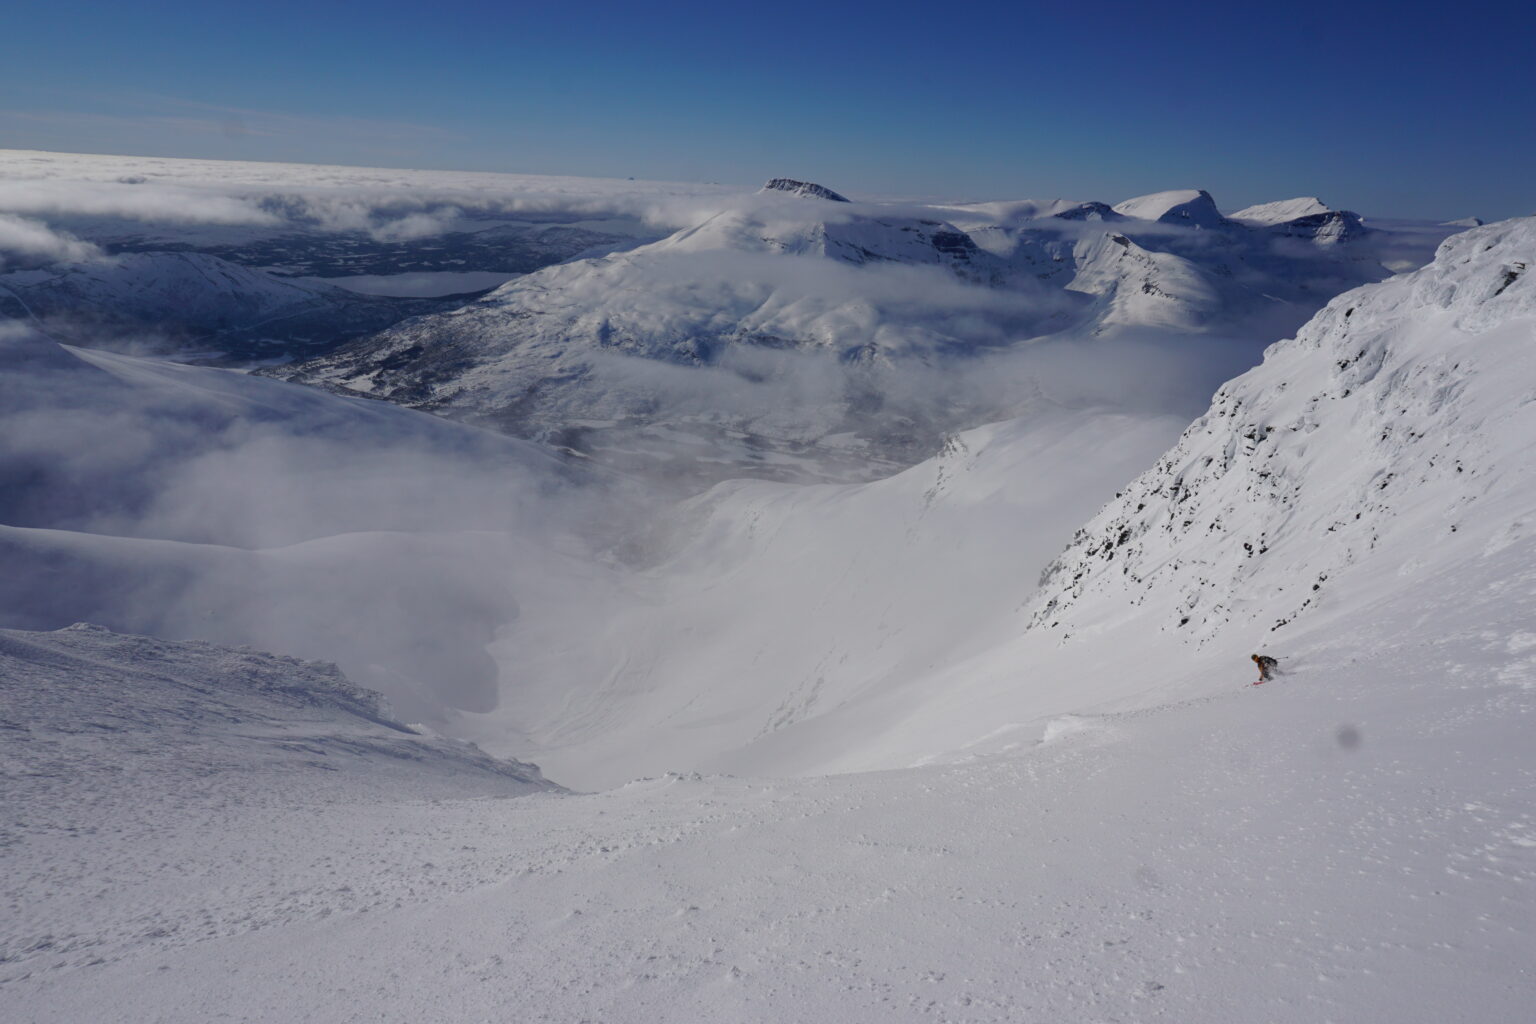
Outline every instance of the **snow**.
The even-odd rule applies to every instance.
[[[1146,196],[1115,211],[1061,202],[916,208],[737,194],[707,210],[710,197],[556,181],[563,215],[635,217],[645,202],[684,222],[663,242],[542,270],[396,338],[438,344],[451,374],[366,382],[430,409],[494,396],[510,324],[525,358],[564,359],[589,329],[604,350],[640,350],[571,421],[592,430],[619,420],[632,393],[670,399],[632,440],[639,459],[675,455],[679,482],[627,474],[407,408],[246,375],[64,346],[10,323],[0,334],[0,1019],[14,1020],[1016,1021],[1286,1021],[1521,1020],[1536,999],[1536,815],[1528,795],[1536,769],[1536,490],[1525,440],[1535,434],[1536,220],[1507,221],[1454,235],[1429,267],[1343,293],[1445,228],[1349,237],[1346,219],[1261,229],[1205,221],[1205,193]],[[747,326],[811,356],[860,340],[887,391],[966,420],[1005,393],[1010,419],[941,434],[938,452],[854,483],[804,483],[837,458],[876,473],[818,374],[833,362],[732,364],[696,341]],[[172,186],[210,192],[209,215],[246,209],[236,178],[353,198],[375,171],[209,167],[169,163]],[[48,173],[93,177],[82,197],[127,214],[124,158],[42,159],[20,195],[39,216]],[[1213,380],[1252,363],[1260,294],[1318,315],[1210,398]],[[740,403],[801,448],[691,431],[718,407]],[[427,208],[372,199],[357,222],[388,231]],[[1039,338],[1045,294],[1081,329]],[[1284,673],[1254,688],[1252,652],[1278,656]],[[381,188],[426,186],[407,172],[376,172]],[[695,459],[724,481],[691,496]],[[768,462],[798,482],[740,478]],[[989,337],[1018,364],[979,358]]]
[[[1444,243],[1434,263],[1417,272],[1340,295],[1294,339],[1271,346],[1263,364],[1221,388],[1209,412],[1189,428],[1181,442],[1090,523],[1050,572],[1035,619],[1070,633],[1084,595],[1096,594],[1101,609],[1132,594],[1162,608],[1163,628],[1205,637],[1233,621],[1277,631],[1310,609],[1329,602],[1360,564],[1392,563],[1408,576],[1449,559],[1472,557],[1520,517],[1531,483],[1523,439],[1536,431],[1527,383],[1536,373],[1529,341],[1536,330],[1536,288],[1527,269],[1536,263],[1536,219],[1526,218],[1463,232]]]
[[[1230,215],[1229,219],[1244,223],[1265,226],[1274,225],[1309,217],[1331,213],[1333,210],[1316,197],[1300,197],[1250,206]]]
[[[1398,1022],[1407,1019],[1520,1019],[1536,987],[1530,965],[1536,824],[1529,801],[1531,690],[1498,681],[1504,634],[1531,616],[1529,572],[1500,595],[1487,592],[1481,570],[1437,581],[1443,601],[1372,610],[1404,625],[1405,610],[1444,612],[1437,643],[1365,627],[1309,652],[1308,668],[1258,690],[1232,685],[1202,700],[1098,718],[1098,727],[965,764],[798,780],[662,776],[596,795],[422,800],[375,790],[320,804],[301,798],[293,774],[268,779],[268,801],[238,804],[172,778],[95,819],[62,818],[59,829],[24,831],[7,852],[9,899],[34,909],[6,920],[0,1004],[10,1018],[41,1022],[104,1019],[202,1020],[230,1008],[249,1021],[466,1019],[688,1021],[1127,1019]]]
[[[1220,214],[1210,194],[1203,190],[1171,190],[1128,199],[1113,206],[1114,213],[1130,218],[1200,228],[1218,228],[1226,224],[1226,219]]]
[[[502,701],[493,713],[456,719],[451,728],[497,751],[515,734],[517,755],[535,760],[556,780],[583,788],[611,786],[635,776],[679,769],[779,775],[903,766],[974,740],[974,717],[948,732],[937,723],[917,737],[901,735],[897,725],[934,699],[933,670],[1014,634],[1018,607],[1033,592],[1040,569],[1116,486],[1174,439],[1181,425],[1174,416],[1065,408],[1043,400],[1033,415],[957,435],[940,456],[898,475],[864,485],[793,486],[745,481],[723,484],[674,512],[668,556],[588,599],[593,630],[573,637],[564,623],[569,606],[527,607],[491,649],[503,669]]]
[[[944,433],[1016,415],[1027,388],[1028,347],[1042,339],[1198,334],[1229,340],[1246,366],[1278,332],[1293,330],[1335,293],[1387,273],[1371,256],[1393,233],[1363,243],[1349,223],[1317,225],[1301,233],[1312,245],[1224,221],[1206,193],[1173,193],[1121,205],[1153,220],[1125,218],[1102,204],[1055,201],[932,207],[807,200],[780,189],[737,199],[651,245],[538,270],[461,309],[410,321],[302,364],[263,371],[275,377],[361,392],[578,450],[612,466],[692,464],[705,485],[745,472],[781,479],[849,479],[824,449],[828,437],[852,436],[873,466],[908,465],[936,449]]]

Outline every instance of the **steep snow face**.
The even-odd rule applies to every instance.
[[[252,650],[117,634],[97,626],[78,624],[52,632],[0,631],[0,686],[3,690],[8,769],[32,782],[9,792],[6,806],[34,820],[74,813],[60,797],[105,804],[128,796],[145,801],[194,782],[230,790],[262,790],[264,777],[287,776],[285,803],[299,793],[348,789],[371,793],[406,785],[420,796],[476,793],[518,794],[551,788],[534,765],[491,758],[469,744],[428,735],[394,720],[379,694],[352,684],[332,664],[303,661]]]
[[[847,198],[832,190],[821,185],[789,178],[775,178],[768,181],[762,188],[762,192],[780,192],[804,198],[811,198],[837,202],[850,202]]]
[[[1112,233],[1080,240],[1073,253],[1077,271],[1067,288],[1097,297],[1092,317],[1097,334],[1119,328],[1145,326],[1192,331],[1201,330],[1222,311],[1222,297],[1210,277],[1191,261],[1172,253],[1146,250],[1122,234]]]
[[[1295,339],[1272,345],[1262,365],[1224,386],[1178,444],[1088,524],[1044,576],[1031,625],[1068,639],[1135,612],[1176,636],[1205,640],[1232,629],[1256,638],[1281,631],[1343,594],[1357,602],[1364,567],[1388,568],[1408,586],[1431,568],[1458,560],[1499,559],[1499,551],[1536,530],[1536,483],[1526,444],[1536,433],[1536,405],[1530,400],[1536,357],[1536,219],[1518,219],[1468,231],[1445,242],[1431,266],[1333,300]]]
[[[1113,211],[1125,217],[1202,229],[1219,228],[1227,225],[1227,219],[1219,212],[1211,195],[1203,190],[1172,190],[1129,199],[1114,205]]]

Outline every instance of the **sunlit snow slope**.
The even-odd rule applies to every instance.
[[[1033,624],[1068,637],[1129,614],[1184,637],[1207,639],[1238,629],[1284,641],[1286,626],[1314,610],[1358,601],[1362,582],[1410,588],[1428,568],[1492,558],[1536,528],[1536,481],[1527,441],[1536,435],[1536,347],[1536,219],[1521,219],[1467,231],[1445,243],[1433,264],[1415,273],[1344,294],[1329,304],[1296,338],[1271,347],[1262,365],[1224,386],[1179,443],[1086,527],[1045,578]]]
[[[1085,527],[1034,588],[1050,545],[1065,540],[1073,506],[1112,492],[1117,467],[1142,463],[1167,435],[1159,422],[1075,412],[1040,416],[961,435],[943,456],[883,482],[855,487],[724,486],[696,502],[677,527],[686,540],[674,555],[630,583],[579,644],[540,647],[537,614],[520,621],[497,648],[504,675],[502,714],[541,762],[592,784],[662,767],[794,772],[890,767],[1016,744],[1051,716],[1091,707],[1134,707],[1231,685],[1255,648],[1299,658],[1331,628],[1360,628],[1359,609],[1372,600],[1409,600],[1436,571],[1475,564],[1490,582],[1502,579],[1507,549],[1529,537],[1536,495],[1524,446],[1531,411],[1533,222],[1516,220],[1453,238],[1430,268],[1339,297],[1295,339],[1274,345],[1263,365],[1226,386],[1180,443]],[[501,724],[465,725],[490,739]]]

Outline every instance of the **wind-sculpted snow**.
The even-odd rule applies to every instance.
[[[1407,581],[1448,560],[1490,558],[1532,530],[1532,463],[1525,448],[1536,427],[1530,392],[1536,376],[1536,220],[1522,219],[1475,229],[1450,239],[1425,269],[1339,296],[1294,338],[1271,346],[1262,365],[1223,387],[1178,444],[1095,518],[1046,573],[1031,624],[1065,638],[1081,634],[1092,625],[1139,613],[1179,636],[1205,640],[1234,629],[1257,639],[1339,600],[1357,601],[1364,567],[1387,568]]]

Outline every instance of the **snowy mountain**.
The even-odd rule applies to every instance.
[[[1079,242],[1073,253],[1076,271],[1067,288],[1096,297],[1091,316],[1098,334],[1118,328],[1150,327],[1199,332],[1224,312],[1223,297],[1218,284],[1194,262],[1176,254],[1145,249],[1121,233],[1108,233]]]
[[[1362,238],[1368,231],[1359,215],[1347,210],[1336,210],[1328,207],[1315,197],[1302,197],[1294,199],[1256,205],[1237,212],[1229,219],[1252,226],[1270,229],[1285,236],[1305,239],[1324,246],[1334,245]]]
[[[866,486],[726,483],[656,523],[671,536],[645,568],[594,562],[537,595],[488,648],[505,668],[497,711],[455,722],[536,749],[615,787],[591,796],[538,792],[539,776],[379,720],[377,704],[326,667],[249,652],[78,629],[0,636],[6,915],[0,923],[0,1010],[42,1024],[116,1018],[200,1021],[234,1006],[249,1020],[495,1018],[512,1005],[553,1020],[890,1019],[893,1005],[942,1019],[1172,1019],[1187,1022],[1458,1019],[1516,1020],[1529,1004],[1536,831],[1529,798],[1536,691],[1535,485],[1525,455],[1536,307],[1529,274],[1536,224],[1521,220],[1453,238],[1430,268],[1346,295],[1224,392],[1171,453],[1088,525],[1033,602],[1035,568],[1070,532],[1080,503],[1154,458],[1170,421],[1041,405],[1033,416],[964,433],[937,458]],[[340,398],[240,377],[222,393],[330,409]],[[120,379],[173,373],[187,386],[233,375],[93,354]],[[1181,627],[1168,620],[1190,585],[1229,608]],[[1283,676],[1253,689],[1245,655],[1259,645],[1282,656]],[[1294,606],[1295,590],[1323,597],[1275,633],[1270,616]],[[376,403],[347,402],[388,423],[432,420]],[[1082,591],[1025,628],[1080,568]],[[16,371],[80,356],[36,346]],[[694,775],[688,764],[750,775]]]
[[[538,194],[506,195],[508,178],[81,157],[73,200],[124,214],[190,207],[271,236],[300,221],[390,247],[420,229],[422,259],[465,221],[544,217],[573,231],[665,230],[515,280],[481,301],[407,322],[300,369],[323,388],[56,343],[12,297],[0,326],[0,985],[4,1021],[581,1021],[1174,1021],[1189,1024],[1522,1020],[1536,996],[1536,817],[1529,798],[1536,771],[1536,482],[1527,442],[1536,432],[1536,218],[1452,236],[1422,270],[1422,245],[1445,225],[1350,232],[1347,213],[1293,200],[1222,218],[1204,192],[1163,193],[1119,205],[1060,200],[933,206],[848,202],[793,180],[751,196],[645,184],[540,181]],[[181,301],[211,317],[249,288],[247,312],[280,312],[295,294],[191,256],[146,269],[144,317]],[[92,243],[29,226],[61,280],[91,281]],[[35,179],[10,188],[0,154],[0,197],[31,217],[57,197]],[[562,442],[591,460],[405,407],[406,403]],[[78,292],[136,311],[132,275]],[[1252,652],[1279,657],[1279,678],[1252,688]]]
[[[775,178],[768,181],[762,188],[763,192],[781,192],[801,197],[820,199],[836,202],[850,202],[847,198],[832,190],[818,184],[787,178]]]
[[[421,317],[301,366],[270,371],[277,377],[360,392],[581,450],[637,454],[720,475],[818,472],[860,460],[875,466],[914,461],[937,445],[945,430],[989,417],[972,409],[949,408],[924,398],[914,378],[942,359],[963,360],[1065,327],[1086,303],[1081,296],[1052,291],[1021,274],[1012,288],[989,287],[1010,275],[1009,267],[949,223],[854,204],[813,202],[774,194],[722,211],[659,242],[599,259],[577,261],[532,274],[444,317]]]
[[[1133,198],[1114,205],[1114,212],[1124,217],[1199,229],[1219,229],[1228,226],[1228,220],[1219,212],[1211,195],[1203,190],[1172,190]]]
[[[1263,226],[1271,226],[1305,218],[1335,212],[1316,197],[1300,197],[1254,205],[1231,214],[1229,219],[1242,223]]]
[[[1490,557],[1527,533],[1532,483],[1523,441],[1535,431],[1528,384],[1536,375],[1530,344],[1536,332],[1536,220],[1524,219],[1473,229],[1446,241],[1432,264],[1412,274],[1344,294],[1331,302],[1295,339],[1271,346],[1263,364],[1219,390],[1209,410],[1159,462],[1094,519],[1047,572],[1032,622],[1067,637],[1098,621],[1142,607],[1165,630],[1200,640],[1228,630],[1280,632],[1301,617],[1359,589],[1349,582],[1372,567],[1390,566],[1405,581],[1452,561]]]
[[[985,363],[1043,336],[1089,338],[1174,331],[1220,335],[1254,351],[1281,330],[1293,330],[1337,291],[1386,275],[1367,248],[1292,246],[1275,229],[1249,227],[1223,219],[1206,192],[1162,193],[1119,205],[1058,201],[919,208],[825,201],[816,190],[782,182],[659,241],[624,252],[545,269],[451,313],[412,320],[307,363],[266,372],[290,380],[355,391],[574,449],[621,466],[684,466],[707,482],[735,475],[846,480],[849,461],[882,469],[913,463],[936,449],[947,432],[1014,414],[1038,385],[1028,378],[981,393],[946,385],[954,370],[1006,382],[1013,371]]]
[[[1207,693],[1269,641],[1286,654],[1333,644],[1332,635],[1391,629],[1356,611],[1364,603],[1421,601],[1420,585],[1466,564],[1477,579],[1508,581],[1497,553],[1527,538],[1532,493],[1523,445],[1533,323],[1529,275],[1536,224],[1522,220],[1455,237],[1427,269],[1340,296],[1295,339],[1272,347],[1264,365],[1230,383],[1171,452],[1155,457],[1177,429],[1170,417],[1040,404],[1031,416],[958,435],[939,457],[869,485],[804,487],[763,482],[723,484],[683,508],[643,575],[597,602],[600,635],[550,644],[560,625],[535,609],[504,635],[495,656],[529,670],[494,713],[456,726],[490,744],[515,721],[523,748],[556,774],[588,786],[672,765],[747,774],[888,768],[1007,747],[1053,718],[1091,708],[1130,709]],[[1072,520],[1119,491],[1120,495],[1071,540]],[[1123,467],[1155,462],[1157,467],[1126,487]],[[1487,423],[1512,425],[1493,443]]]

